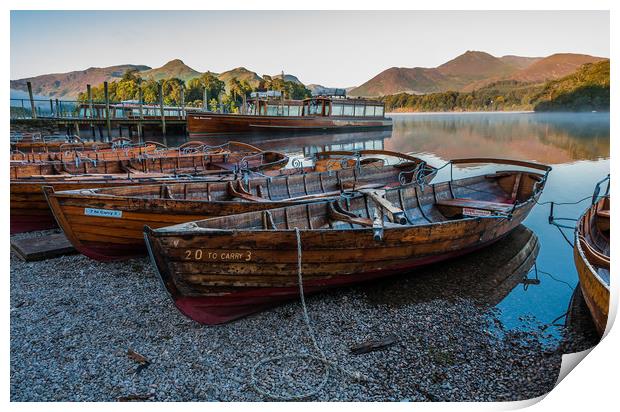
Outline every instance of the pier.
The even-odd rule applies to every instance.
[[[188,111],[202,111],[202,108],[186,107],[183,92],[180,106],[165,106],[163,100],[163,93],[160,87],[158,104],[145,104],[141,97],[137,100],[118,102],[110,102],[107,91],[107,82],[104,82],[105,101],[96,101],[92,99],[91,87],[87,84],[88,101],[53,99],[35,99],[32,90],[32,84],[28,82],[28,98],[11,98],[10,111],[11,133],[17,135],[24,133],[40,133],[44,136],[61,134],[74,135],[91,140],[106,142],[116,137],[136,138],[141,142],[150,137],[162,137],[165,143],[167,135],[186,136],[186,116]]]

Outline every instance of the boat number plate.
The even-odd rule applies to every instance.
[[[84,214],[88,216],[106,217],[117,218],[121,218],[122,216],[122,211],[116,210],[101,209],[91,208],[85,208],[84,210]]]
[[[223,261],[252,261],[252,251],[204,251],[201,249],[186,249],[184,259],[187,260],[192,260]]]
[[[492,215],[491,211],[476,209],[467,208],[463,208],[463,210],[462,214],[465,216],[490,216]]]

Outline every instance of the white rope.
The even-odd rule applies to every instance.
[[[316,351],[320,356],[305,354],[290,354],[266,358],[261,360],[255,364],[251,371],[251,381],[252,385],[257,392],[264,396],[279,400],[299,400],[308,398],[313,396],[322,390],[328,382],[331,368],[336,368],[356,381],[370,381],[370,379],[357,372],[351,372],[341,367],[328,359],[324,352],[318,343],[315,336],[314,330],[311,324],[306,304],[303,286],[302,269],[302,248],[300,232],[298,228],[295,228],[296,239],[297,243],[297,270],[299,291],[304,320],[308,334]],[[287,359],[309,359],[318,361],[324,365],[323,378],[319,385],[309,391],[297,394],[288,393],[285,395],[277,394],[267,389],[263,389],[257,385],[256,371],[261,366],[268,363]]]

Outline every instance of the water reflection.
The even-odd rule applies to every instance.
[[[538,237],[533,231],[521,225],[507,236],[487,248],[458,259],[430,266],[405,275],[379,282],[361,286],[370,302],[377,304],[397,306],[437,299],[450,300],[456,298],[473,299],[482,304],[496,306],[518,286],[525,291],[540,285],[540,279],[534,278],[534,267],[540,248]]]
[[[529,113],[467,113],[465,114],[434,114],[392,115],[394,126],[392,137],[385,143],[388,149],[428,154],[444,160],[463,157],[509,157],[525,160],[533,160],[548,164],[557,164],[587,159],[592,160],[609,157],[610,144],[609,139],[609,113],[570,114],[556,113],[549,114]]]
[[[579,285],[578,283],[569,303],[566,315],[566,337],[568,341],[572,338],[571,334],[575,334],[582,337],[583,341],[582,343],[585,347],[582,350],[595,345],[600,341],[600,339]]]
[[[352,133],[324,134],[304,134],[292,135],[280,133],[272,136],[256,136],[244,137],[243,141],[257,146],[265,150],[282,151],[290,155],[308,157],[317,152],[332,150],[351,150],[374,149],[383,149],[385,146],[385,141],[390,138],[392,132],[388,130],[380,131],[358,132]],[[227,138],[212,137],[200,139],[206,143],[212,145],[220,144],[229,139]]]

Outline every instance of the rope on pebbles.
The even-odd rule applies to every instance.
[[[334,368],[342,372],[355,381],[362,382],[367,382],[371,380],[359,372],[352,372],[345,369],[334,362],[328,359],[324,352],[316,340],[315,333],[311,323],[307,309],[303,287],[302,268],[302,248],[299,228],[295,228],[296,239],[297,243],[297,269],[300,300],[307,332],[312,342],[314,349],[320,355],[302,354],[291,354],[272,357],[262,359],[254,365],[251,371],[251,383],[254,389],[260,394],[267,397],[278,400],[302,400],[313,396],[320,392],[328,382],[330,375],[330,370]],[[284,395],[275,393],[268,389],[263,389],[257,384],[256,371],[262,366],[268,363],[280,361],[289,359],[304,360],[312,360],[320,362],[323,366],[323,378],[318,386],[313,389],[306,392],[298,393],[288,393]]]

